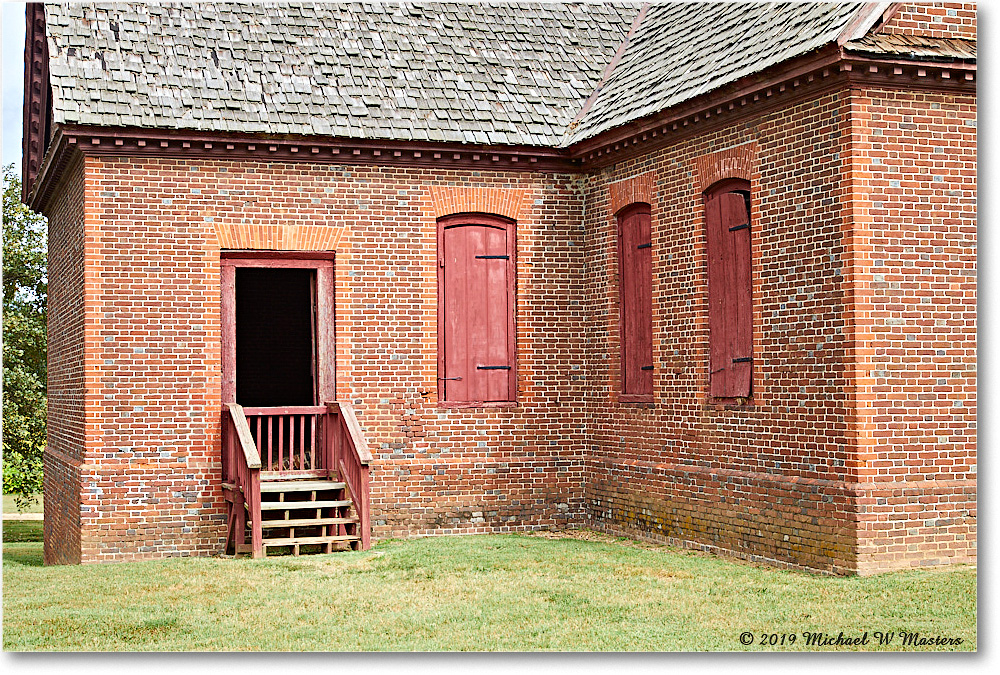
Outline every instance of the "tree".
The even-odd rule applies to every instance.
[[[3,453],[3,493],[16,495],[17,508],[25,508],[42,488],[42,453],[46,440],[46,305],[47,301],[46,236],[46,220],[20,203],[21,181],[12,163],[3,168]]]

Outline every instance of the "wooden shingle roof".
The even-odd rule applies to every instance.
[[[253,134],[319,136],[376,141],[436,141],[496,146],[565,148],[759,74],[769,68],[838,43],[855,53],[923,58],[974,58],[975,44],[928,43],[866,33],[888,3],[595,3],[427,3],[379,4],[354,2],[345,4],[167,3],[52,4],[45,7],[54,124]]]
[[[622,55],[621,60],[595,97],[591,107],[564,139],[567,145],[694,98],[744,77],[833,42],[863,6],[851,3],[669,3],[651,6],[634,33]]]
[[[454,4],[283,4],[213,3],[152,5],[116,4],[46,5],[54,123],[276,134],[322,135],[374,139],[446,141],[506,145],[556,145],[611,59],[639,8],[634,4]]]
[[[957,60],[973,62],[976,60],[976,41],[954,38],[938,38],[900,34],[870,34],[858,40],[850,41],[844,44],[845,51],[875,58],[903,58],[922,61],[950,61]]]

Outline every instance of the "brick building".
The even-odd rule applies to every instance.
[[[45,559],[52,564],[274,550],[327,550],[389,536],[509,532],[548,527],[585,526],[801,568],[863,574],[914,566],[976,561],[976,18],[973,6],[945,3],[687,5],[225,5],[27,5],[24,200],[49,218],[49,436],[45,459]]]

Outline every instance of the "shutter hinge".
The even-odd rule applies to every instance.
[[[732,232],[744,229],[749,228],[749,222],[744,224],[728,228],[731,233]]]
[[[644,243],[646,244],[641,244],[637,246],[637,249],[640,249],[651,248],[651,243]]]
[[[651,365],[649,366],[642,366],[641,369],[643,371],[652,371],[654,368],[655,367]]]
[[[442,377],[436,378],[440,381],[461,381],[463,377],[459,376],[456,376],[458,377]]]
[[[510,370],[512,366],[487,366],[477,365],[477,370]]]
[[[509,260],[509,255],[478,255],[474,257],[477,259],[498,259]]]
[[[752,357],[742,357],[740,358],[736,358],[732,359],[732,363],[743,363],[752,362]]]

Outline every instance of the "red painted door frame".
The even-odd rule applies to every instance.
[[[336,399],[335,301],[334,294],[334,264],[333,253],[320,252],[221,251],[221,321],[222,343],[222,403],[235,402],[236,384],[236,354],[235,287],[236,267],[311,269],[315,270],[314,287],[314,352],[313,357],[317,405]]]

